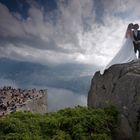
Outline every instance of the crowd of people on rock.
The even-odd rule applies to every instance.
[[[0,88],[0,116],[4,116],[6,114],[13,112],[15,112],[17,108],[19,108],[25,105],[28,100],[31,100],[36,99],[42,97],[43,93],[44,95],[44,90],[40,90],[32,89],[31,90],[23,89],[17,88],[19,89],[12,88],[11,86],[5,87],[7,86]]]

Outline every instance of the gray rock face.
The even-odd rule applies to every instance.
[[[111,66],[110,68],[105,71],[103,75],[100,74],[100,72],[96,72],[92,80],[90,89],[88,95],[88,106],[91,107],[104,107],[104,106],[108,101],[114,104],[117,108],[120,111],[121,115],[120,133],[122,137],[118,138],[118,140],[121,139],[128,139],[128,140],[133,137],[134,140],[134,137],[139,140],[140,138],[140,60],[136,60],[129,63],[123,64],[119,64]]]
[[[20,108],[18,108],[18,110],[25,111],[29,111],[35,113],[41,113],[42,114],[47,113],[48,109],[47,99],[48,97],[47,91],[44,90],[44,92],[43,90],[41,94],[40,92],[40,96],[31,100],[26,100],[28,101],[24,104],[25,105]]]

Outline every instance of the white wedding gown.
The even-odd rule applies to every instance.
[[[125,37],[122,45],[119,51],[118,52],[105,68],[102,70],[101,69],[101,74],[103,74],[105,69],[107,69],[111,66],[115,64],[119,64],[126,63],[130,62],[136,59],[137,58],[135,53],[134,51],[134,47],[133,42],[130,36],[131,35],[127,36],[127,38],[126,39]]]

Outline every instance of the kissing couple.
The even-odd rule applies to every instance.
[[[126,63],[130,62],[136,59],[137,59],[137,57],[136,53],[138,52],[138,58],[140,58],[140,30],[137,29],[139,29],[139,25],[137,24],[130,23],[127,28],[125,35],[125,37],[123,43],[120,48],[120,49],[117,53],[109,63],[103,70],[102,72],[101,70],[101,74],[103,74],[105,69],[106,69],[115,64],[119,64]]]

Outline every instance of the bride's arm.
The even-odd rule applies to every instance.
[[[134,39],[133,32],[132,30],[127,29],[125,36],[127,39],[130,35],[130,37],[132,40],[133,41],[136,43],[138,42]]]
[[[125,34],[125,38],[128,38],[130,36],[132,39],[132,34],[130,30],[128,29],[127,29]]]

